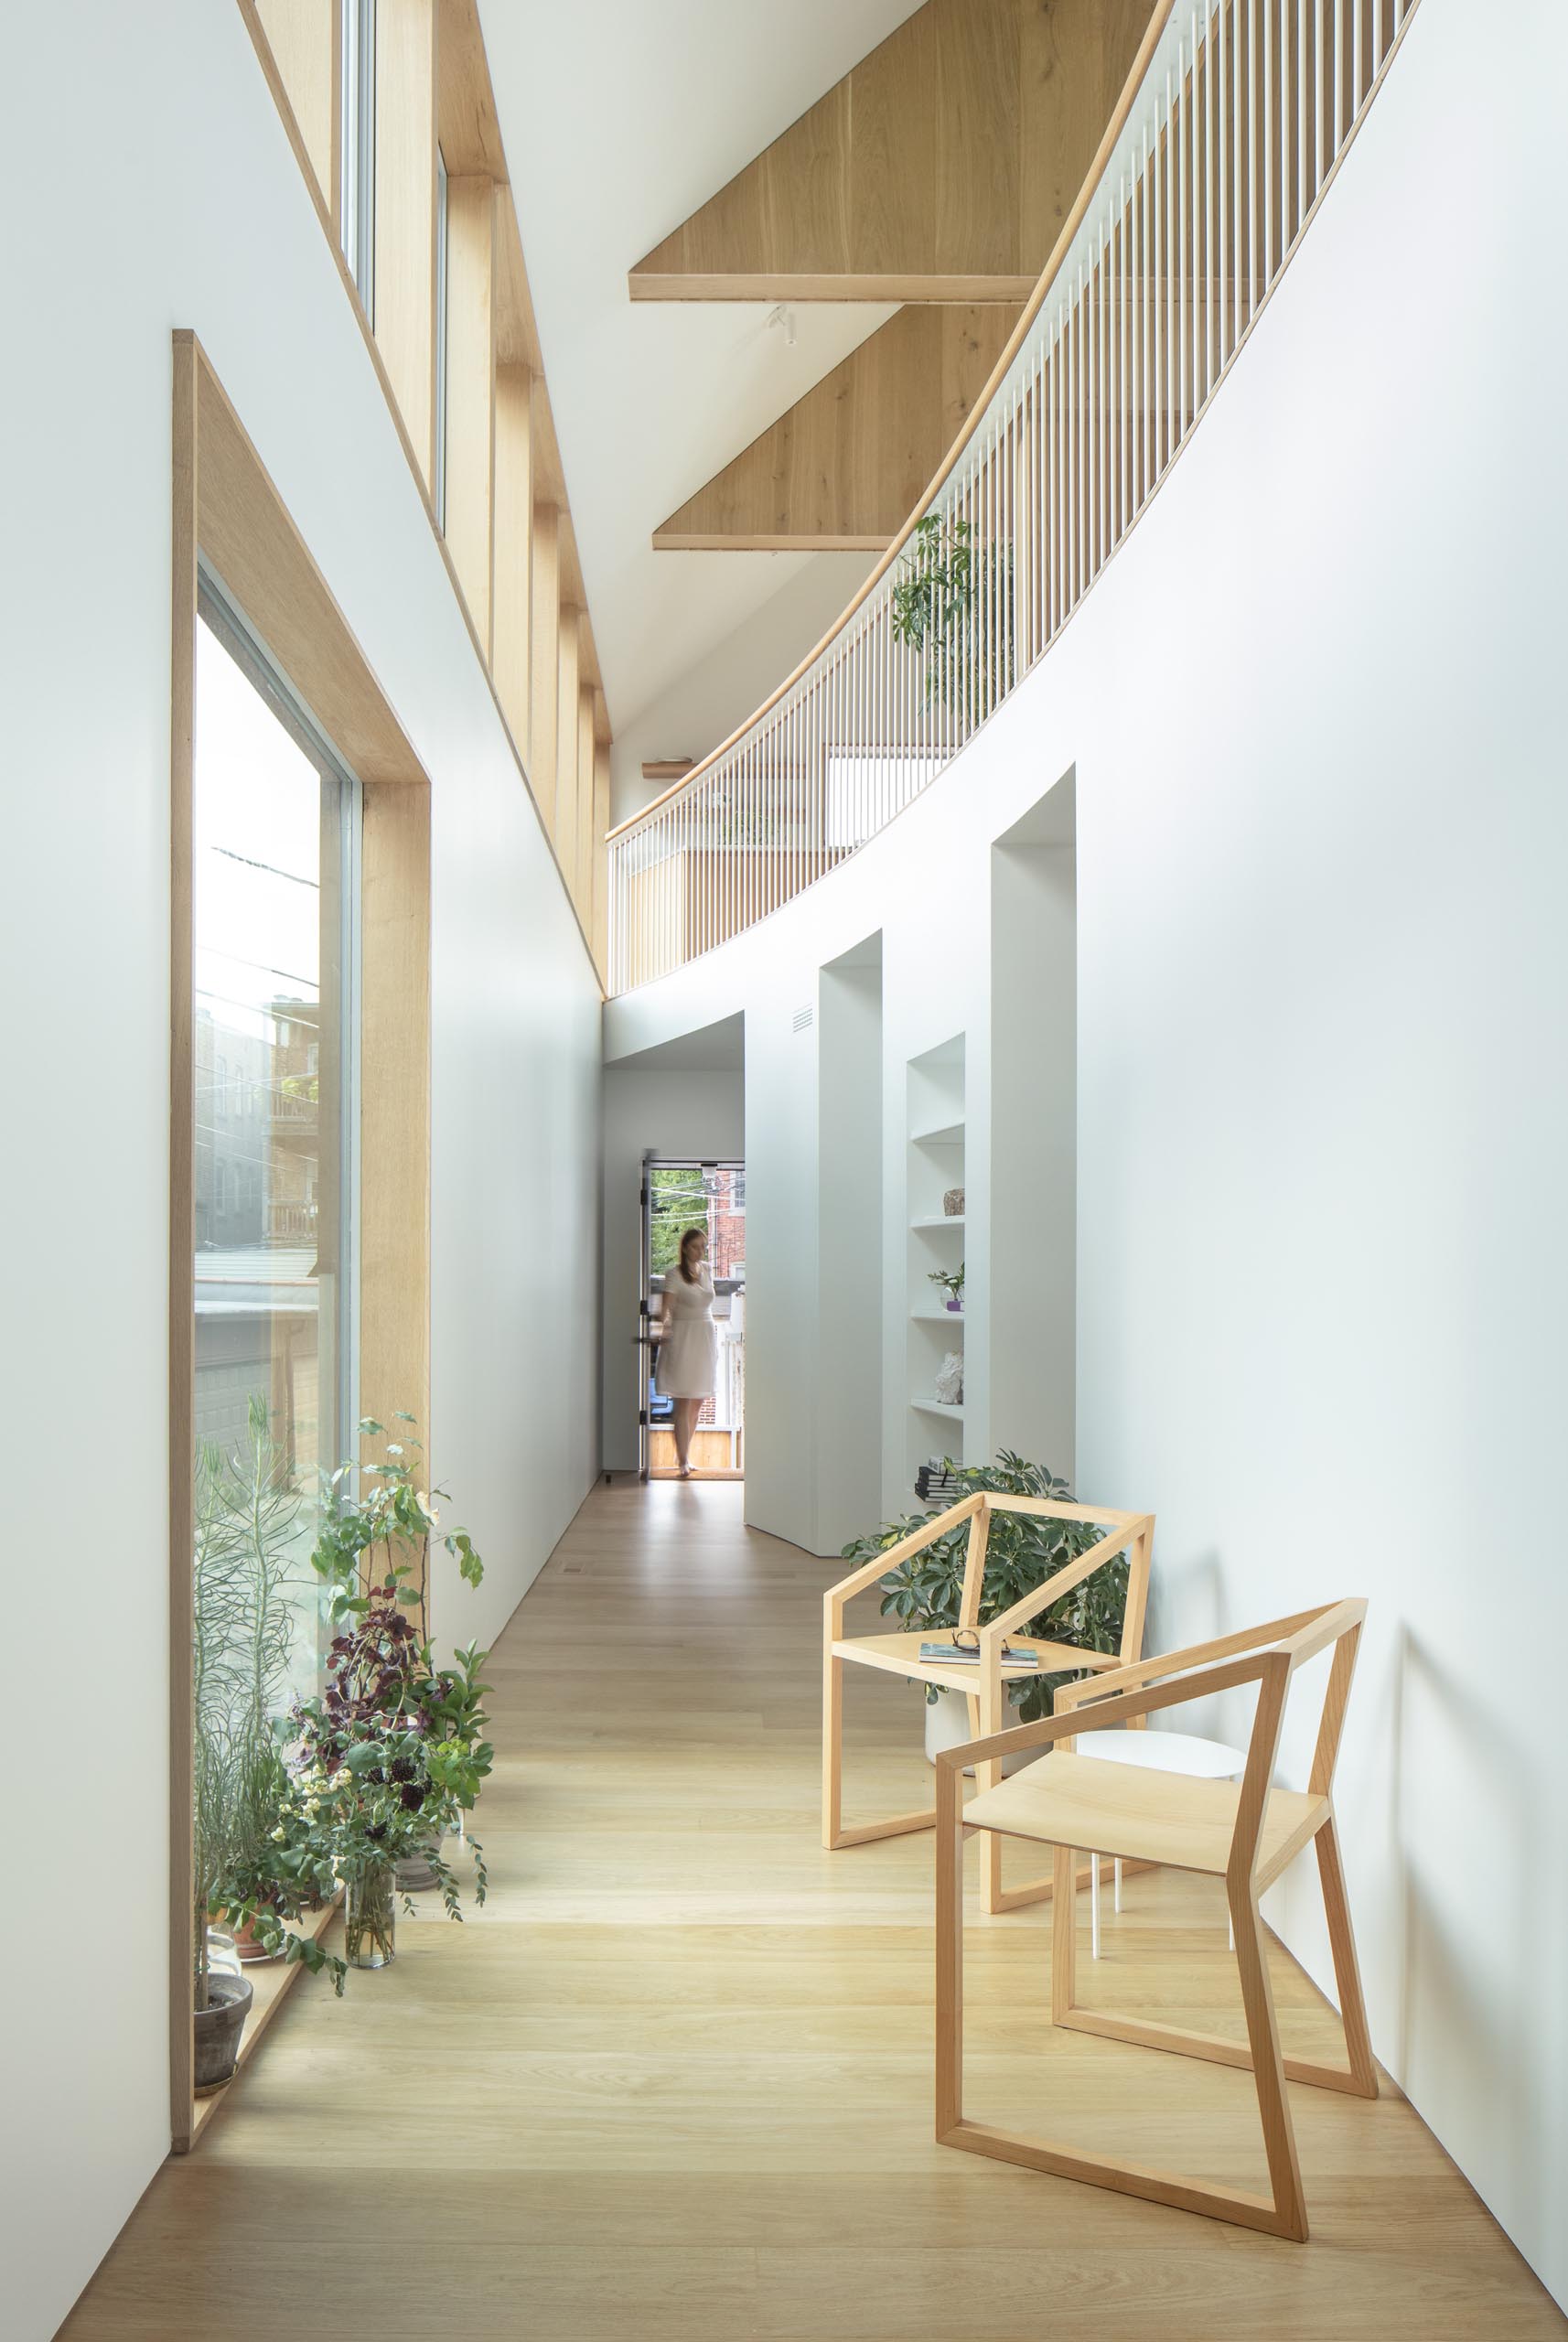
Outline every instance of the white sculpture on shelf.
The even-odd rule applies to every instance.
[[[963,1393],[963,1355],[950,1350],[945,1356],[935,1376],[935,1395],[937,1402],[947,1406],[961,1404]]]

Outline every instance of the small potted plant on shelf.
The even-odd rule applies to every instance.
[[[1097,1542],[1102,1531],[1094,1522],[1000,1513],[992,1516],[978,1618],[983,1626]],[[959,1623],[969,1528],[962,1523],[890,1572],[882,1584],[882,1613],[907,1629],[950,1629]],[[1019,1632],[1101,1653],[1119,1650],[1129,1574],[1126,1555],[1113,1558],[1027,1623]],[[982,1489],[1071,1502],[1067,1482],[1004,1448],[993,1466],[962,1468],[945,1459],[944,1471],[956,1485],[950,1501]],[[964,1695],[927,1685],[927,1756],[970,1737]],[[1050,1715],[1054,1691],[1071,1672],[1015,1679],[1006,1688],[1019,1723]],[[916,1513],[885,1526],[843,1549],[847,1564],[867,1562],[927,1523],[929,1513]]]
[[[411,1433],[387,1445],[386,1461],[365,1468],[346,1464],[326,1480],[322,1524],[311,1563],[327,1585],[336,1635],[328,1649],[326,1689],[293,1709],[285,1797],[273,1835],[286,1874],[304,1882],[340,1881],[345,1890],[345,1955],[349,1965],[379,1969],[394,1957],[394,1899],[399,1864],[413,1864],[439,1887],[449,1917],[462,1918],[458,1884],[440,1848],[444,1838],[472,1810],[494,1756],[484,1730],[482,1653],[473,1647],[456,1652],[453,1667],[438,1667],[424,1630],[431,1539],[440,1520],[432,1498],[415,1486],[413,1418],[399,1415]],[[466,1531],[443,1537],[466,1583],[479,1584],[483,1564]],[[478,1903],[486,1899],[487,1875],[479,1843],[468,1838]],[[360,1432],[379,1435],[384,1427],[366,1418]],[[406,1871],[403,1892],[412,1912]]]
[[[965,1280],[965,1265],[961,1261],[956,1271],[937,1270],[928,1273],[928,1279],[948,1295],[945,1305],[948,1312],[960,1313],[962,1309],[962,1295]]]

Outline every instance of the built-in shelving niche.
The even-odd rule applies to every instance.
[[[949,1352],[964,1352],[965,1314],[945,1309],[943,1290],[929,1281],[933,1271],[956,1271],[964,1259],[964,1214],[945,1212],[944,1196],[965,1184],[965,1037],[959,1033],[907,1063],[907,1194],[908,1223],[906,1249],[907,1447],[904,1501],[912,1504],[915,1474],[921,1463],[947,1456],[963,1462],[963,1404],[943,1402],[936,1397],[937,1373]]]

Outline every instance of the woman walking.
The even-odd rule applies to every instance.
[[[660,1348],[656,1377],[657,1391],[673,1401],[673,1431],[680,1477],[691,1477],[690,1452],[693,1434],[703,1402],[714,1394],[716,1384],[717,1337],[713,1319],[714,1285],[705,1266],[706,1237],[700,1228],[688,1228],[681,1238],[679,1267],[667,1276],[662,1298]]]

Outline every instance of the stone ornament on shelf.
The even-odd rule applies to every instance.
[[[958,1187],[946,1190],[943,1197],[943,1214],[948,1217],[963,1217],[965,1207],[965,1191],[963,1187]]]
[[[962,1402],[964,1359],[961,1353],[950,1351],[945,1356],[935,1376],[934,1395],[940,1404],[957,1405]]]

